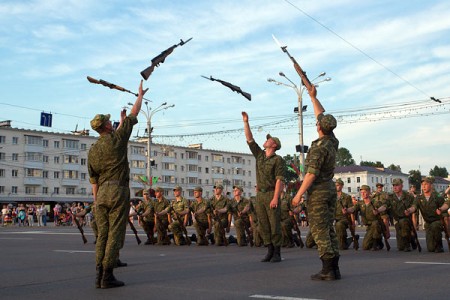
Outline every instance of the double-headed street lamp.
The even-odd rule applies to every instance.
[[[282,72],[279,72],[279,75],[285,78],[291,84],[287,84],[270,78],[266,80],[269,82],[273,82],[277,85],[282,85],[293,89],[296,91],[298,98],[298,105],[297,110],[293,111],[298,113],[299,140],[299,145],[297,151],[301,152],[300,153],[299,160],[300,160],[301,170],[300,179],[303,180],[304,172],[304,158],[305,160],[304,154],[305,150],[303,138],[303,112],[306,111],[306,106],[302,106],[302,94],[306,88],[302,83],[299,87]],[[317,87],[319,83],[331,80],[330,76],[319,81],[318,79],[326,75],[326,73],[322,71],[318,76],[314,78],[311,82]]]
[[[151,168],[151,132],[152,134],[151,120],[153,115],[158,112],[164,110],[171,108],[175,106],[174,104],[168,106],[166,101],[154,109],[152,111],[152,108],[148,106],[148,101],[143,102],[145,103],[146,109],[147,110],[141,109],[142,114],[143,113],[147,120],[147,131],[148,135],[147,144],[147,177],[149,181],[149,185],[151,186],[153,181],[152,179]],[[133,105],[133,103],[128,103],[128,105]]]

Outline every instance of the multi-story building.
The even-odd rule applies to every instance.
[[[12,128],[9,121],[0,123],[0,202],[55,202],[92,201],[92,190],[87,169],[87,158],[90,147],[98,138],[90,136],[88,131],[84,131],[68,134]],[[164,188],[166,197],[172,196],[172,189],[177,185],[183,186],[184,197],[192,198],[194,186],[202,186],[204,190],[204,197],[212,196],[212,189],[215,184],[223,184],[225,192],[231,192],[233,185],[240,185],[244,187],[244,196],[249,197],[254,194],[254,187],[256,183],[255,162],[253,155],[249,154],[203,149],[201,144],[185,147],[151,144],[152,176],[157,178],[157,182],[153,184]],[[138,195],[145,186],[142,179],[147,174],[147,145],[146,141],[130,141],[128,151],[131,178],[130,185],[131,195]]]

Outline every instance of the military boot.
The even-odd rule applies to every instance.
[[[124,282],[118,280],[114,277],[113,273],[113,269],[104,269],[104,270],[101,282],[101,288],[104,289],[119,287],[124,286]]]
[[[322,262],[322,269],[319,273],[312,275],[311,274],[311,279],[314,280],[322,280],[329,281],[336,280],[336,277],[335,272],[333,268],[333,258],[329,259],[327,259],[321,258]]]
[[[274,248],[274,252],[272,258],[271,257],[270,262],[281,262],[280,246],[275,246]]]
[[[268,251],[266,255],[261,261],[262,262],[269,262],[272,258],[274,254],[274,248],[273,244],[269,244],[267,247]]]
[[[95,287],[97,288],[101,288],[101,284],[103,273],[103,266],[101,265],[97,265],[96,268],[96,276]]]
[[[341,275],[338,263],[339,263],[339,260],[340,256],[338,255],[333,258],[333,262],[332,264],[335,275],[336,280],[337,279],[341,279]]]

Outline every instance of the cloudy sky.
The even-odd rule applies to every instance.
[[[450,169],[450,17],[450,1],[357,0],[313,1],[298,0],[180,1],[121,1],[59,0],[11,1],[5,0],[0,3],[0,120],[12,120],[12,127],[68,133],[76,129],[89,129],[89,122],[96,113],[111,113],[116,120],[123,105],[135,100],[135,96],[88,82],[86,76],[102,79],[136,92],[141,77],[139,72],[148,67],[152,58],[179,41],[194,37],[189,43],[177,48],[152,74],[145,84],[150,90],[146,95],[150,109],[156,109],[163,101],[176,106],[152,115],[154,142],[184,146],[201,142],[205,148],[249,153],[242,129],[241,111],[248,111],[256,140],[262,145],[266,132],[279,137],[282,142],[281,155],[295,154],[295,145],[299,144],[299,125],[293,110],[297,103],[297,93],[293,88],[268,82],[270,78],[290,84],[277,74],[281,71],[299,86],[299,79],[290,60],[273,42],[272,33],[284,44],[311,78],[325,71],[332,81],[319,83],[318,96],[327,111],[335,115],[339,122],[336,132],[341,147],[349,149],[355,160],[380,161],[387,166],[393,163],[401,166],[403,172],[420,169],[424,175],[436,165]],[[317,137],[310,98],[305,91],[302,104],[309,106],[304,114],[304,142],[307,146]],[[252,102],[216,82],[206,80],[200,75],[211,76],[233,83],[252,95]],[[53,113],[53,127],[49,128],[39,126],[41,112]],[[134,135],[144,136],[146,118],[141,114]],[[431,101],[430,97],[440,99],[441,103]]]

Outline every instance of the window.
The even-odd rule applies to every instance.
[[[348,177],[347,179],[347,183],[351,183],[351,178]]]
[[[54,158],[54,162],[55,164],[59,164],[60,160],[59,156],[55,156]]]
[[[83,143],[81,145],[81,150],[85,151],[87,149],[87,145]]]
[[[38,169],[27,168],[25,169],[26,175],[24,176],[29,177],[37,177],[42,178],[42,170]]]
[[[13,137],[12,140],[13,145],[17,145],[19,141],[19,138],[17,137]]]
[[[26,152],[25,155],[25,160],[28,161],[42,161],[42,153],[34,152]]]
[[[132,159],[131,166],[133,168],[145,168],[145,161],[133,160]]]
[[[64,163],[67,164],[78,164],[78,156],[72,155],[64,155]]]
[[[163,163],[162,166],[163,170],[175,170],[175,164],[173,163]],[[184,171],[184,166],[182,166],[182,171]]]
[[[12,177],[18,177],[18,170],[12,170]]]
[[[131,149],[131,154],[141,155],[145,155],[145,151],[146,152],[144,147],[136,147],[132,146]]]
[[[351,187],[347,187],[348,194],[349,193],[351,193]]]
[[[212,158],[214,162],[223,162],[224,160],[223,156],[221,155],[216,154],[212,154]]]
[[[5,177],[5,169],[0,169],[0,177]]]
[[[70,170],[64,170],[63,173],[63,178],[66,179],[78,179],[78,171]]]
[[[53,194],[54,194],[58,195],[59,193],[59,187],[54,187],[54,189]]]
[[[357,183],[360,183],[360,177],[357,177],[356,180]]]
[[[73,187],[67,187],[66,190],[66,195],[74,195],[75,193],[75,188]]]
[[[198,160],[201,161],[201,155],[198,155]]]
[[[42,187],[42,194],[48,194],[48,187]]]
[[[59,177],[59,172],[55,171],[54,174],[54,179],[58,179]]]
[[[80,188],[80,189],[79,193],[83,195],[86,195],[87,193],[87,192],[86,188]]]
[[[187,168],[189,172],[196,172],[198,171],[198,167],[199,166],[190,164],[186,166],[188,167]]]
[[[6,156],[5,153],[1,152],[0,153],[0,160],[5,160]]]
[[[42,174],[43,179],[44,178],[48,178],[48,171],[43,171]]]
[[[45,155],[43,157],[43,161],[44,163],[48,163],[49,156]]]
[[[231,162],[231,158],[227,158],[227,163],[230,164]]]
[[[186,153],[187,159],[198,159],[198,154],[197,152],[187,151]]]
[[[4,194],[5,192],[5,186],[0,186],[0,194]]]
[[[86,180],[86,173],[81,173],[81,180]]]
[[[208,174],[209,174],[209,168],[205,168],[205,173]]]
[[[79,148],[78,143],[79,145],[79,141],[77,140],[73,140],[63,139],[63,148],[68,149],[77,149]]]
[[[26,186],[25,189],[25,194],[36,194],[36,187],[34,186]]]
[[[43,140],[43,146],[44,148],[48,148],[49,142],[48,140]]]
[[[188,183],[191,184],[197,184],[197,178],[195,177],[188,177]]]
[[[209,156],[205,156],[205,161],[208,162],[209,160]]]
[[[11,189],[11,193],[13,194],[17,194],[18,192],[18,187],[16,186],[12,186]]]
[[[14,161],[18,161],[18,153],[13,153],[12,156],[12,160]]]
[[[164,183],[175,183],[175,177],[173,176],[163,176],[163,178],[162,178]]]
[[[5,144],[6,142],[6,137],[4,136],[0,136],[0,144]]]
[[[60,141],[54,141],[54,148],[60,148]]]
[[[28,145],[36,145],[41,146],[43,138],[38,136],[35,136],[25,135],[25,144]]]

